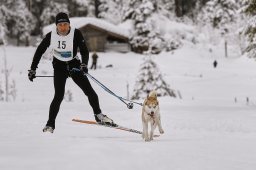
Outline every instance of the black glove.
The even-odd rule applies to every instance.
[[[28,76],[29,80],[33,82],[33,79],[36,78],[35,74],[36,76],[36,71],[34,70],[28,70]]]
[[[86,64],[82,63],[80,66],[80,70],[84,72],[84,73],[88,73],[88,69]]]

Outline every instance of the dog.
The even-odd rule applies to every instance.
[[[153,140],[154,132],[155,128],[158,126],[159,131],[162,135],[164,132],[164,131],[161,124],[160,113],[159,103],[157,99],[157,95],[156,91],[151,91],[145,100],[143,104],[142,111],[142,118],[143,130],[142,137],[145,141],[149,141]],[[150,124],[151,130],[150,128],[150,133],[148,132],[149,128],[148,129],[148,124]]]

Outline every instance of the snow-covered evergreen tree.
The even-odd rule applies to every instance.
[[[136,99],[145,98],[148,94],[150,91],[155,90],[157,91],[158,96],[167,96],[176,97],[174,90],[170,89],[169,85],[163,80],[163,77],[158,68],[156,63],[149,57],[146,57],[140,67],[139,73],[137,77],[137,78],[133,92],[132,99]]]
[[[109,1],[107,0],[98,0],[99,4],[98,9],[99,14],[98,15],[99,18],[105,18],[110,7],[108,4]],[[109,0],[111,1],[113,0]]]
[[[26,6],[25,2],[22,0],[17,0],[13,7],[15,10],[16,8],[15,17],[14,15],[16,23],[14,30],[13,28],[13,31],[17,37],[18,43],[19,46],[19,41],[25,41],[27,47],[29,44],[29,38],[31,33],[35,26],[35,20],[33,16]]]
[[[246,5],[245,8],[244,12],[248,15],[249,19],[246,26],[244,28],[244,34],[246,35],[247,41],[245,52],[247,52],[249,58],[250,57],[256,58],[256,14],[256,0],[248,0]]]
[[[3,5],[1,6],[5,6],[7,10],[5,10],[5,19],[6,25],[8,29],[8,34],[9,36],[17,39],[17,45],[21,44],[20,43],[20,41],[26,42],[26,45],[30,44],[29,43],[29,39],[31,31],[34,29],[35,25],[34,18],[30,11],[28,9],[24,1],[25,0],[17,0],[13,1],[9,0],[3,0]]]
[[[223,56],[228,57],[229,55],[230,46],[237,46],[237,53],[241,52],[241,43],[238,31],[243,23],[243,19],[240,13],[239,9],[241,6],[241,1],[237,0],[209,0],[206,4],[202,3],[197,3],[196,11],[200,11],[197,14],[196,23],[199,29],[204,35],[206,39],[204,39],[213,45],[218,45],[223,44],[224,51]]]
[[[108,21],[112,23],[117,24],[121,23],[122,17],[122,5],[121,0],[99,0],[99,9],[98,7],[99,13],[99,18],[103,18]]]
[[[29,5],[29,9],[35,18],[36,25],[35,28],[32,32],[33,35],[42,35],[42,23],[40,19],[40,17],[45,7],[48,2],[45,0],[37,0],[35,1],[29,1],[31,2],[27,5]]]
[[[35,35],[42,35],[42,29],[44,25],[50,24],[54,22],[55,16],[59,11],[64,12],[70,11],[69,12],[70,17],[79,16],[86,16],[88,13],[89,4],[89,0],[85,1],[86,0],[65,0],[61,1],[41,0],[36,0],[34,1],[30,1],[29,6],[31,13],[35,16],[36,20],[36,26],[32,33]]]
[[[128,19],[132,19],[134,23],[134,31],[132,34],[130,42],[132,47],[133,51],[140,53],[147,52],[155,54],[159,53],[162,49],[164,45],[163,46],[163,41],[164,41],[159,32],[159,31],[155,25],[155,21],[152,18],[153,13],[156,11],[155,6],[150,0],[138,0],[140,1],[131,0],[129,4],[128,8],[125,9],[124,20]]]
[[[174,18],[175,8],[175,1],[173,0],[157,0],[155,1],[156,7],[158,12],[161,12],[162,15],[167,16],[165,17],[172,19],[170,18]]]
[[[96,17],[96,19],[98,14],[97,12],[98,8],[97,10],[95,9],[99,7],[98,6],[98,4],[97,4],[99,0],[86,0],[88,1],[80,0],[75,0],[78,1],[85,2],[87,3],[86,7],[87,11],[87,16],[90,17]]]
[[[173,12],[175,8],[174,7],[175,1],[173,0],[157,0],[156,3],[158,8],[163,8],[169,11],[169,12]]]
[[[50,0],[48,0],[49,2],[47,6],[48,7],[45,7],[40,17],[41,23],[42,21],[43,25],[46,25],[51,24],[55,22],[55,18],[56,16],[59,12],[63,12],[68,13],[68,9],[67,4],[55,2]]]
[[[228,24],[235,21],[237,15],[236,14],[238,9],[238,5],[237,0],[209,0],[206,4],[202,9],[202,11],[198,16],[198,22],[209,23],[215,28],[219,28],[221,29],[225,27]]]
[[[79,0],[70,0],[68,5],[68,9],[70,13],[70,15],[71,17],[76,16],[76,17],[81,16],[85,16],[89,13],[88,12],[89,1]]]

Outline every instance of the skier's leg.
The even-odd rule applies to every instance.
[[[54,82],[55,94],[50,106],[49,113],[49,118],[47,122],[46,126],[50,126],[54,128],[55,128],[55,120],[59,111],[60,105],[64,97],[65,89],[65,87],[67,76],[63,71],[54,70]]]
[[[100,109],[98,97],[96,93],[92,87],[87,77],[83,75],[81,75],[83,74],[79,72],[75,74],[72,74],[72,78],[75,83],[81,88],[84,93],[88,98],[90,104],[93,110],[95,115],[101,113],[101,109]]]
[[[73,73],[72,78],[77,85],[82,89],[85,95],[87,95],[89,102],[92,108],[93,108],[95,119],[98,123],[108,124],[111,125],[115,125],[112,119],[111,119],[105,115],[101,113],[101,109],[100,109],[98,97],[96,93],[92,87],[87,77],[85,76],[80,72],[75,74],[74,75]]]

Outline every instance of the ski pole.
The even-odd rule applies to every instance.
[[[90,74],[86,73],[86,75],[94,81],[101,87],[106,91],[112,95],[116,97],[121,101],[126,104],[126,106],[129,108],[127,109],[132,109],[133,107],[133,103],[126,103],[122,97],[118,96],[113,92],[109,89],[96,79],[92,76]]]
[[[38,75],[40,76],[34,76],[37,77],[55,77],[53,76],[44,76]]]
[[[112,95],[117,98],[124,103],[125,103],[128,108],[128,109],[132,109],[133,107],[133,103],[137,104],[141,106],[142,106],[142,103],[138,103],[127,99],[125,99],[117,95],[104,85],[91,75],[88,73],[84,73],[85,77],[87,75],[88,77],[92,79],[92,80],[106,91]],[[79,69],[75,68],[71,69],[74,71],[78,71],[76,72],[80,71]],[[126,103],[125,101],[129,101],[131,103]]]
[[[124,98],[116,95],[115,93],[110,90],[95,78],[91,75],[88,73],[85,74],[88,76],[93,80],[105,90],[114,96],[120,99],[121,100],[129,101],[130,103],[127,104],[128,109],[130,106],[132,108],[133,107],[133,103],[137,104],[142,106],[142,103],[138,103]]]

